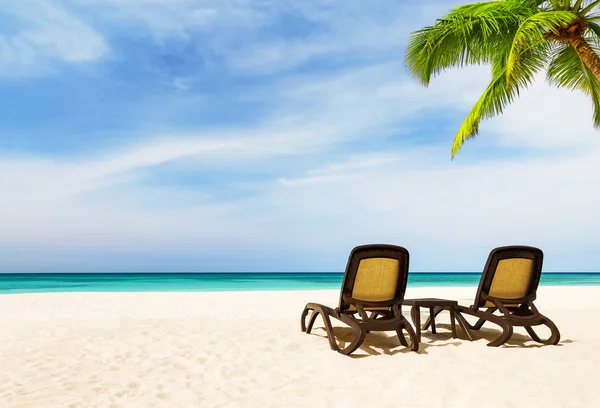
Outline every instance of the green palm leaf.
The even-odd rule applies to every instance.
[[[588,27],[590,34],[590,38],[591,42],[596,44],[600,44],[600,25],[594,22],[590,21],[588,21]]]
[[[510,104],[519,93],[521,88],[525,88],[533,82],[535,74],[546,66],[549,52],[547,44],[542,44],[522,54],[523,65],[515,79],[514,83],[510,85],[506,79],[506,62],[509,50],[508,46],[504,51],[500,50],[498,55],[492,62],[493,79],[469,113],[463,122],[456,135],[452,147],[452,158],[454,158],[466,140],[475,137],[478,133],[481,120],[493,117],[502,113],[506,106]]]
[[[578,14],[568,11],[543,11],[532,15],[523,22],[514,35],[510,52],[507,60],[506,69],[506,77],[509,84],[515,79],[516,71],[523,68],[521,58],[522,54],[532,48],[543,44],[547,41],[544,37],[544,33],[549,32],[558,35],[560,29],[568,26],[579,18]]]
[[[572,47],[564,45],[559,48],[548,68],[547,77],[547,81],[553,85],[573,90],[579,90],[590,96],[594,106],[593,123],[595,128],[600,129],[600,85],[592,73],[582,61]]]
[[[504,107],[512,101],[517,91],[516,87],[510,88],[507,84],[504,76],[501,75],[494,78],[483,93],[463,122],[456,135],[452,147],[452,152],[451,157],[454,158],[466,140],[475,137],[479,131],[479,124],[481,120],[502,113]]]
[[[535,2],[517,1],[496,1],[476,3],[457,7],[437,22],[434,26],[426,27],[411,34],[408,45],[405,61],[411,73],[421,82],[425,85],[429,84],[431,77],[447,68],[488,62],[498,46],[506,41],[506,32],[516,32],[521,20],[530,14]]]

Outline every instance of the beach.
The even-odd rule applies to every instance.
[[[600,363],[600,287],[540,286],[536,303],[540,311],[552,319],[562,332],[558,346],[542,346],[530,340],[523,328],[516,328],[513,338],[503,347],[492,348],[485,345],[500,333],[495,325],[487,323],[470,343],[457,328],[460,339],[451,338],[447,312],[438,317],[438,335],[425,330],[418,354],[400,346],[393,332],[369,334],[363,346],[350,358],[330,350],[320,318],[311,336],[300,331],[300,313],[308,301],[337,306],[339,290],[295,291],[108,293],[52,293],[0,295],[0,407],[372,407],[589,407],[598,405],[595,383],[599,378],[597,368]],[[436,297],[460,300],[460,304],[469,305],[475,294],[476,287],[407,288],[406,298]],[[342,341],[348,332],[342,328],[337,331]]]

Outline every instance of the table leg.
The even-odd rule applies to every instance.
[[[435,314],[434,307],[429,307],[430,312],[431,330],[432,334],[436,334],[435,319]]]
[[[468,326],[468,323],[460,312],[460,310],[457,310],[456,317],[461,328],[465,333],[470,341],[474,340],[472,336],[471,331]]]
[[[454,307],[450,307],[449,310],[450,313],[451,327],[453,338],[457,338],[456,330],[455,317],[455,309]]]
[[[411,309],[411,315],[415,329],[416,335],[419,342],[421,341],[421,333],[420,312],[420,307],[416,305],[414,305]]]

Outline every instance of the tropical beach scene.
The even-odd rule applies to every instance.
[[[506,0],[471,2],[467,0],[373,1],[351,0],[11,0],[0,3],[0,408],[71,407],[597,407],[595,388],[600,362],[600,121],[600,0]]]

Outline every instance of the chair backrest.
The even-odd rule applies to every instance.
[[[404,248],[399,246],[383,244],[369,244],[355,247],[350,253],[343,280],[340,296],[339,309],[343,311],[354,309],[353,304],[357,301],[382,307],[390,307],[394,304],[402,302],[406,288],[409,263],[409,252]]]
[[[492,249],[484,268],[474,302],[474,307],[493,307],[494,304],[484,299],[482,295],[492,298],[515,300],[508,304],[504,301],[504,305],[515,306],[536,298],[536,293],[542,271],[543,253],[540,249],[527,246],[508,246]]]

